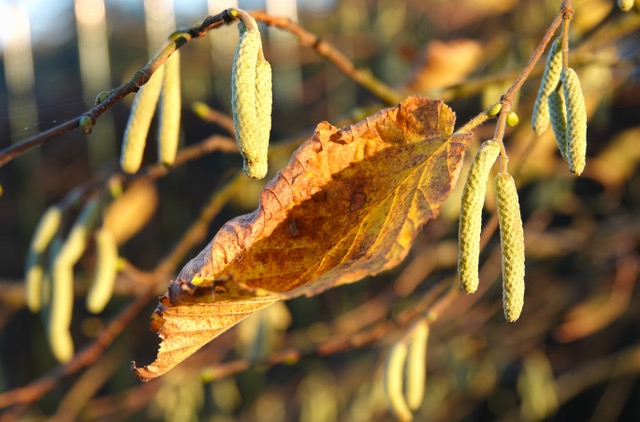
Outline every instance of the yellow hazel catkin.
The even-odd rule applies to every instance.
[[[147,137],[152,119],[158,102],[163,81],[164,66],[160,66],[154,73],[146,84],[141,87],[136,96],[133,102],[123,139],[120,163],[124,172],[132,174],[138,171],[142,162],[143,155]]]
[[[181,106],[180,65],[180,53],[177,49],[166,61],[164,65],[164,73],[160,98],[158,142],[158,161],[164,165],[169,166],[173,165],[177,153],[180,131]]]
[[[38,312],[41,308],[41,289],[42,279],[44,272],[43,267],[44,253],[58,230],[60,226],[62,218],[62,212],[60,208],[54,205],[48,208],[42,216],[34,232],[26,259],[25,277],[26,285],[26,302],[29,309],[33,312]]]
[[[238,146],[243,158],[245,172],[250,178],[261,179],[266,175],[268,168],[267,158],[269,135],[271,123],[271,69],[267,62],[262,59],[260,34],[254,21],[252,17],[253,28],[247,28],[244,22],[239,22],[240,39],[233,62],[232,79],[232,112]]]
[[[406,342],[400,341],[392,346],[386,361],[384,371],[384,392],[391,410],[398,420],[403,421],[412,421],[412,413],[405,399],[403,392],[403,386],[404,372],[403,370],[406,360],[408,348]]]
[[[476,291],[479,283],[478,274],[480,247],[480,240],[482,220],[482,211],[485,199],[487,183],[490,171],[500,152],[501,146],[499,141],[493,139],[483,143],[477,153],[471,165],[463,191],[460,214],[459,231],[459,242],[458,271],[462,289],[467,293],[472,293]]]
[[[406,397],[407,403],[410,409],[415,410],[421,406],[424,396],[426,377],[427,344],[429,333],[429,326],[426,320],[422,319],[418,324],[413,331],[408,347],[408,352],[405,371],[406,381]]]
[[[573,68],[563,68],[561,78],[566,109],[567,127],[567,149],[566,149],[569,166],[569,170],[576,175],[580,175],[583,171],[586,164],[587,134],[587,115],[584,97],[582,91],[578,77]]]
[[[60,249],[53,259],[52,280],[52,295],[48,331],[49,341],[55,357],[61,362],[67,362],[73,356],[73,346],[69,331],[73,307],[73,267],[83,254],[86,246],[86,239],[88,234],[93,228],[100,210],[100,201],[95,197],[87,203],[81,212]]]
[[[549,52],[544,72],[541,80],[541,84],[534,105],[532,116],[532,125],[535,133],[539,135],[545,132],[549,124],[549,112],[547,104],[547,98],[556,88],[560,79],[560,75],[562,70],[562,56],[561,39],[557,38],[553,43]]]
[[[517,191],[515,182],[511,175],[506,173],[499,173],[495,179],[495,186],[497,201],[497,207],[500,231],[500,238],[502,253],[503,302],[505,318],[510,322],[515,322],[519,317],[523,307],[525,286],[524,282],[525,266],[524,236]]]
[[[107,304],[112,295],[117,273],[118,255],[118,251],[115,238],[111,232],[103,227],[95,232],[96,256],[96,268],[92,283],[89,289],[86,301],[86,306],[89,311],[95,314],[101,312]]]
[[[550,116],[551,125],[556,139],[557,145],[564,160],[567,160],[567,150],[566,129],[567,124],[565,106],[565,102],[563,97],[561,91],[553,91],[548,98],[548,105]]]

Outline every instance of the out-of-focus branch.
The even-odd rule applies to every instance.
[[[63,378],[77,372],[95,362],[113,341],[128,325],[155,294],[153,292],[153,286],[149,286],[148,290],[138,296],[122,310],[118,316],[105,326],[94,341],[83,348],[68,362],[54,368],[49,372],[26,386],[14,389],[0,394],[0,410],[13,406],[19,409],[37,400],[43,395],[52,389]]]
[[[153,74],[167,59],[171,54],[183,45],[195,38],[199,38],[205,35],[212,29],[219,27],[225,23],[231,22],[234,18],[229,14],[230,8],[216,15],[207,17],[199,24],[187,30],[176,33],[162,50],[143,68],[137,71],[129,81],[111,91],[108,97],[90,110],[77,117],[6,148],[0,152],[0,167],[11,161],[16,157],[32,148],[62,135],[78,127],[82,118],[88,116],[94,124],[100,116],[129,94],[135,92],[150,79]]]
[[[302,46],[312,49],[348,77],[371,92],[384,102],[390,105],[394,105],[400,103],[407,95],[397,91],[378,79],[368,70],[357,68],[352,61],[331,44],[317,36],[309,32],[288,18],[273,16],[261,11],[258,11],[249,13],[258,21],[263,22],[270,26],[285,30],[295,35]]]

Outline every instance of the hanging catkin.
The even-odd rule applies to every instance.
[[[502,253],[503,301],[505,318],[510,322],[516,321],[519,317],[523,308],[525,287],[524,283],[525,265],[524,236],[517,191],[515,182],[511,175],[506,173],[499,173],[495,179],[495,187],[497,199],[497,207],[499,222]]]
[[[568,160],[567,155],[567,150],[566,129],[567,124],[565,106],[565,102],[561,91],[553,91],[548,98],[548,104],[551,124],[557,143],[557,145],[564,160]]]
[[[54,356],[61,362],[69,361],[73,354],[73,345],[69,331],[70,327],[73,308],[73,268],[84,252],[86,247],[86,239],[96,222],[100,209],[100,199],[94,198],[87,203],[78,217],[53,261],[52,272],[52,295],[48,328],[48,336]]]
[[[404,367],[406,360],[408,348],[404,341],[400,341],[392,346],[385,364],[384,373],[384,392],[391,410],[398,420],[403,421],[412,421],[412,413],[406,401],[403,393]]]
[[[482,218],[482,211],[485,199],[487,183],[490,171],[500,152],[501,145],[499,141],[493,139],[483,143],[477,153],[471,165],[463,191],[460,214],[459,231],[459,239],[458,270],[461,286],[465,292],[472,293],[476,291],[479,283],[478,272]]]
[[[549,124],[549,110],[547,104],[547,98],[556,88],[560,79],[562,67],[562,58],[561,39],[557,38],[553,43],[550,49],[536,100],[534,104],[532,119],[532,125],[535,133],[539,135],[545,132]]]
[[[262,57],[260,34],[252,17],[250,27],[246,26],[244,22],[239,22],[240,39],[233,62],[232,79],[232,106],[233,118],[238,146],[243,158],[245,172],[250,178],[261,179],[266,175],[268,168],[267,158],[269,135],[271,124],[271,70],[269,64]]]
[[[563,68],[561,78],[566,108],[567,128],[567,156],[569,164],[569,170],[576,175],[580,175],[583,171],[586,164],[587,133],[587,116],[584,98],[578,77],[573,68]]]
[[[412,334],[408,347],[408,353],[406,361],[405,373],[406,383],[406,400],[410,409],[417,410],[421,405],[424,397],[426,378],[427,345],[429,333],[429,326],[426,320],[422,319],[415,328]]]
[[[87,295],[86,304],[87,309],[94,314],[102,311],[110,299],[112,295],[117,272],[118,251],[116,241],[112,233],[104,227],[96,231],[95,235],[96,253],[96,267],[93,279]]]
[[[123,138],[123,142],[120,161],[123,171],[130,173],[134,173],[138,171],[142,162],[143,154],[152,118],[156,108],[160,94],[164,77],[164,66],[160,66],[154,73],[146,84],[141,87],[134,100]]]
[[[180,54],[177,49],[166,61],[163,67],[165,67],[160,100],[158,140],[158,161],[166,166],[171,166],[174,162],[177,153],[180,129],[181,109],[180,65]]]
[[[43,264],[45,252],[60,226],[62,218],[62,212],[60,208],[54,205],[48,208],[41,218],[33,235],[26,260],[25,278],[26,284],[26,300],[28,308],[33,312],[38,312],[41,308],[41,299],[42,279],[44,275],[44,271]]]

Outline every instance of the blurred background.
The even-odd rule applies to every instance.
[[[537,138],[529,126],[543,61],[523,87],[516,106],[521,125],[508,131],[506,143],[519,186],[527,249],[527,289],[523,314],[516,324],[505,323],[501,308],[499,245],[495,233],[481,255],[481,290],[473,296],[458,296],[432,325],[428,348],[426,396],[415,420],[640,420],[640,294],[637,287],[640,232],[640,69],[640,9],[622,13],[613,0],[576,0],[571,33],[571,64],[579,73],[590,117],[587,167],[580,179],[569,173],[557,150],[551,130]],[[191,26],[227,8],[259,9],[289,18],[320,37],[403,96],[419,94],[444,99],[457,113],[457,127],[498,100],[526,63],[559,7],[559,0],[422,1],[418,0],[299,0],[247,1],[128,0],[24,1],[0,0],[0,149],[76,117],[93,106],[97,93],[123,84],[156,53],[174,29]],[[392,419],[382,393],[382,369],[388,349],[410,325],[401,317],[413,308],[427,308],[456,280],[457,230],[461,186],[444,206],[440,218],[425,225],[405,263],[390,272],[310,298],[296,299],[253,316],[166,375],[143,385],[129,371],[129,361],[150,362],[157,349],[157,338],[149,332],[149,316],[158,302],[152,298],[94,364],[61,380],[41,398],[3,417],[28,420],[305,421],[382,421]],[[47,343],[41,316],[25,308],[23,285],[25,258],[34,229],[44,210],[87,182],[97,184],[118,171],[119,147],[133,96],[127,97],[99,119],[91,136],[74,131],[24,154],[0,169],[0,320],[0,394],[27,385],[57,366]],[[76,269],[77,296],[71,329],[76,349],[88,344],[131,300],[139,284],[171,250],[214,194],[230,184],[242,161],[238,154],[217,151],[192,160],[151,181],[142,189],[149,217],[118,251],[131,267],[118,281],[115,295],[101,315],[92,315],[84,309],[84,297],[95,259],[90,247]],[[293,147],[312,135],[315,125],[325,119],[338,126],[355,122],[387,105],[310,50],[300,46],[290,33],[261,25],[266,56],[275,71],[271,175],[286,164]],[[202,102],[220,113],[230,114],[230,71],[238,37],[235,25],[215,30],[182,48],[182,148],[195,145],[213,135],[229,136],[221,118],[206,119],[191,110],[193,102]],[[225,221],[255,208],[261,183],[246,179],[225,194],[225,205],[208,227],[207,241]],[[471,158],[481,141],[493,137],[493,123],[477,128],[467,159]],[[151,129],[144,160],[151,166],[156,158],[155,132]],[[496,210],[490,188],[486,208],[488,227]],[[297,350],[296,359],[269,359],[282,350]],[[195,244],[176,270],[205,245]],[[165,291],[170,279],[155,284],[158,295]],[[368,339],[357,345],[344,340],[360,337]]]

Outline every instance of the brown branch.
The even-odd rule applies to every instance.
[[[208,105],[203,102],[198,101],[193,103],[191,107],[193,112],[204,121],[218,125],[228,132],[231,136],[235,137],[235,127],[232,118],[226,114],[209,107]]]
[[[108,97],[90,110],[75,118],[20,142],[12,145],[0,151],[0,168],[21,154],[37,146],[45,143],[78,127],[82,118],[88,115],[94,125],[98,118],[126,96],[139,90],[139,88],[147,82],[153,74],[167,59],[174,51],[193,39],[202,37],[209,31],[233,20],[229,13],[232,8],[215,15],[207,17],[199,24],[186,31],[175,33],[170,42],[143,68],[137,71],[129,81],[112,91]]]
[[[26,386],[14,389],[0,394],[0,410],[12,406],[23,406],[33,402],[52,389],[63,378],[72,374],[93,363],[101,356],[104,351],[138,314],[154,295],[151,286],[147,291],[139,295],[121,311],[122,312],[102,330],[94,341],[83,348],[67,363],[54,368],[46,374]]]
[[[522,86],[536,65],[556,31],[562,22],[566,14],[572,9],[571,4],[571,0],[563,0],[561,5],[560,10],[545,33],[542,39],[525,67],[516,79],[512,85],[505,93],[502,98],[503,108],[500,114],[507,114],[510,110],[510,106],[516,94]],[[504,108],[506,104],[508,107]]]
[[[104,351],[142,309],[156,294],[156,286],[167,280],[168,274],[174,271],[179,263],[195,244],[201,241],[206,234],[206,229],[208,225],[238,186],[238,180],[244,180],[237,177],[222,190],[215,192],[210,201],[203,209],[200,217],[186,232],[176,246],[156,267],[152,273],[142,273],[146,287],[116,318],[101,331],[96,339],[76,354],[70,362],[58,366],[40,378],[25,386],[0,394],[0,409],[12,406],[19,408],[33,402],[52,389],[62,378],[71,375],[92,364],[102,355]],[[195,146],[183,150],[180,163],[198,157],[207,151],[219,149],[220,145],[228,144],[227,138],[221,137],[213,137]],[[130,274],[136,274],[131,267],[126,268]],[[152,169],[159,165],[153,165]]]
[[[352,61],[331,44],[316,35],[309,32],[296,23],[287,18],[273,16],[261,11],[257,11],[249,13],[258,21],[263,22],[270,26],[285,30],[296,36],[303,47],[311,48],[345,75],[371,92],[384,102],[390,105],[394,105],[399,103],[407,96],[402,93],[397,91],[378,79],[368,70],[357,68]]]

